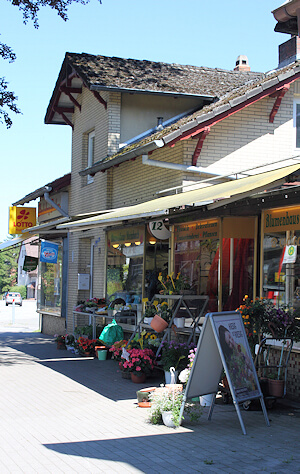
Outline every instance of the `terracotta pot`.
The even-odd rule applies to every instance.
[[[144,383],[146,379],[146,375],[143,373],[140,374],[142,375],[137,375],[132,372],[130,373],[132,382],[137,383]]]
[[[163,331],[168,327],[168,323],[162,318],[158,315],[155,315],[152,320],[150,326],[158,333]]]
[[[278,380],[268,379],[268,381],[269,395],[278,398],[282,398],[284,394],[284,380]]]

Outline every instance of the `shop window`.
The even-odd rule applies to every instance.
[[[219,242],[218,235],[219,229],[218,220],[212,221],[205,221],[189,224],[181,225],[175,228],[175,271],[176,275],[180,272],[189,288],[190,293],[198,295],[209,295],[209,302],[208,311],[218,311],[218,262],[219,258],[218,249]],[[209,234],[209,238],[205,237]]]
[[[132,304],[140,304],[142,300],[143,268],[144,256],[144,227],[127,228],[108,232],[107,265],[107,276],[106,287],[107,299],[111,302],[117,299],[122,299],[125,303]]]
[[[278,306],[285,305],[296,307],[300,307],[300,257],[297,251],[298,245],[300,241],[300,231],[286,231],[288,232],[264,233],[264,250],[263,273],[263,288],[264,296],[272,300],[274,304]],[[294,254],[293,258],[287,257],[287,254]],[[291,246],[293,251],[288,252]]]
[[[164,241],[154,238],[151,234],[147,232],[146,238],[145,263],[145,283],[144,296],[148,298],[151,302],[152,297],[159,292],[159,282],[158,277],[160,272],[167,272],[168,270],[169,244],[169,240],[164,240]]]
[[[43,262],[39,262],[39,274],[38,278],[39,282],[38,287],[38,294],[37,309],[40,311],[45,311],[56,315],[61,316],[61,301],[62,279],[62,242],[59,242],[58,256],[56,264]]]

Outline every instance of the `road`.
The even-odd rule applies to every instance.
[[[39,331],[39,315],[36,311],[37,304],[35,300],[23,300],[23,304],[22,307],[16,305],[14,309],[14,316],[13,313],[13,309],[12,305],[5,306],[5,300],[0,300],[0,333],[7,332],[32,332]]]

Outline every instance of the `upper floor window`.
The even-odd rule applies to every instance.
[[[95,132],[93,131],[88,134],[88,164],[87,162],[88,167],[91,167],[93,165],[94,161],[95,140]],[[93,181],[93,177],[90,175],[88,175],[87,178],[87,183],[92,183]]]
[[[294,126],[296,134],[296,148],[300,148],[300,98],[299,98],[294,101]]]

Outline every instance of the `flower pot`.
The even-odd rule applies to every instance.
[[[152,320],[150,325],[158,333],[163,331],[168,327],[168,323],[162,318],[159,315],[155,315]]]
[[[151,407],[151,403],[149,400],[149,394],[156,390],[156,387],[151,387],[149,388],[145,388],[138,391],[137,390],[137,394],[138,406],[141,407],[147,408]]]
[[[98,348],[97,352],[98,356],[98,360],[106,360],[107,356],[107,349],[104,350],[104,349],[99,350]]]
[[[129,372],[122,370],[121,373],[122,378],[127,379],[131,379],[131,375],[130,372]]]
[[[132,372],[130,373],[132,382],[137,383],[144,383],[146,379],[146,375],[145,373],[141,373],[141,375],[137,375]]]
[[[171,372],[169,371],[164,371],[165,377],[165,383],[167,384],[171,384]],[[178,371],[174,371],[175,379],[174,383],[176,384],[178,375]]]
[[[185,324],[185,318],[174,318],[173,323],[174,321],[175,326],[178,328],[184,328]]]
[[[282,398],[284,394],[284,380],[278,380],[268,379],[268,381],[269,395],[278,398]]]
[[[169,427],[176,428],[176,426],[173,421],[173,417],[172,412],[162,412],[162,416],[163,422],[165,425],[165,426]]]
[[[144,322],[145,324],[149,324],[150,325],[153,319],[153,317],[144,317]]]
[[[208,394],[199,397],[200,399],[200,405],[203,406],[211,406],[213,401],[214,394]]]
[[[57,342],[57,349],[61,350],[65,350],[67,349],[65,343],[61,342]]]

